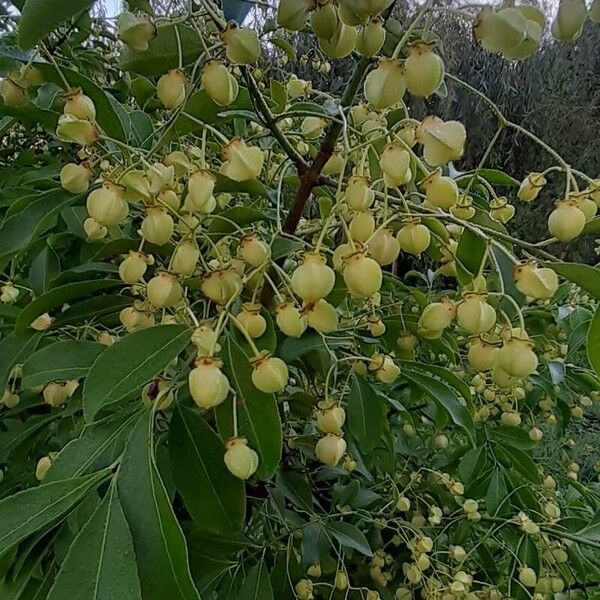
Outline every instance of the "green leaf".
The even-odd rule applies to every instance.
[[[372,556],[373,554],[368,541],[362,532],[352,525],[344,522],[334,522],[325,525],[326,530],[345,547],[354,549],[366,556]]]
[[[248,572],[241,589],[236,600],[273,600],[274,596],[268,571],[264,560],[262,560]]]
[[[494,169],[478,169],[478,176],[494,186],[505,186],[518,187],[521,183],[506,173],[502,171]],[[460,175],[467,175],[473,172],[469,172],[467,173],[463,173]]]
[[[61,189],[48,191],[37,195],[35,200],[31,202],[20,211],[6,218],[0,226],[0,257],[10,256],[17,252],[26,248],[40,237],[44,233],[55,226],[58,216],[62,210],[80,198]]]
[[[272,44],[276,46],[283,51],[286,55],[290,62],[296,62],[297,60],[296,52],[295,51],[291,44],[284,39],[278,37],[274,37],[269,40]]]
[[[175,30],[176,26],[181,41],[183,66],[187,66],[197,59],[203,52],[203,46],[195,30],[181,23],[176,24],[168,22],[158,24],[156,37],[149,42],[148,49],[144,51],[140,51],[124,46],[120,56],[120,67],[124,70],[146,75],[161,75],[178,66],[179,57],[177,36]]]
[[[275,106],[273,110],[274,114],[281,114],[285,109],[287,102],[287,93],[285,88],[280,82],[273,78],[270,83],[270,95],[271,99]]]
[[[467,229],[463,233],[460,237],[456,253],[457,274],[461,284],[465,285],[472,281],[479,271],[481,263],[485,254],[486,246],[486,242],[479,236]]]
[[[121,455],[127,438],[134,424],[136,415],[125,418],[121,417],[97,426],[84,428],[80,437],[69,442],[60,452],[53,462],[44,479],[45,482],[71,478],[100,470],[108,467]]]
[[[19,22],[18,33],[18,42],[20,47],[24,49],[31,48],[65,21],[88,9],[92,4],[94,0],[26,0]]]
[[[503,470],[501,468],[497,468],[493,471],[486,495],[486,505],[487,509],[491,515],[495,515],[500,511],[505,511],[510,505],[507,501],[508,492]]]
[[[413,384],[420,388],[427,394],[441,407],[448,413],[454,423],[464,429],[472,444],[474,445],[474,426],[472,416],[463,398],[462,402],[455,389],[443,381],[415,369],[405,368],[402,371],[402,375],[408,382]]]
[[[586,343],[588,358],[591,366],[599,377],[600,375],[600,307],[597,308],[594,316],[590,324],[587,336],[587,343]]]
[[[262,212],[255,208],[247,206],[239,206],[224,210],[222,212],[211,215],[212,221],[209,227],[209,233],[213,234],[218,240],[218,237],[237,230],[236,224],[239,227],[244,227],[253,223],[259,222],[268,219]]]
[[[24,443],[31,436],[57,418],[55,413],[50,415],[41,415],[33,416],[20,423],[8,428],[8,431],[4,432],[0,438],[0,462],[6,462],[9,456]]]
[[[105,350],[94,363],[85,382],[83,393],[83,403],[85,422],[92,422],[99,409],[124,400],[141,389],[147,383],[167,366],[187,345],[191,336],[190,329],[182,325],[160,325],[129,334]]]
[[[0,390],[5,388],[11,371],[14,366],[18,364],[22,364],[28,356],[34,352],[42,336],[41,332],[30,330],[22,332],[16,332],[0,340]]]
[[[23,366],[23,376],[22,385],[24,389],[43,385],[52,381],[64,381],[68,379],[79,379],[86,376],[92,364],[105,347],[95,342],[67,340],[54,343],[39,350],[27,359]]]
[[[132,538],[116,492],[116,486],[113,485],[90,519],[81,530],[73,542],[56,578],[47,600],[62,600],[74,595],[80,600],[141,600],[140,585],[134,555]]]
[[[186,507],[199,529],[214,533],[233,533],[241,530],[245,514],[245,494],[244,483],[229,472],[224,463],[225,448],[223,442],[199,414],[183,406],[179,406],[175,409],[169,432],[169,449],[175,485],[183,497]]]
[[[232,386],[238,395],[237,402],[237,407],[239,434],[247,438],[250,446],[259,454],[260,460],[257,472],[260,478],[266,479],[270,478],[278,467],[280,463],[282,448],[282,431],[280,418],[274,394],[266,394],[258,390],[251,381],[252,368],[249,361],[250,351],[243,346],[232,336],[228,335],[224,345],[223,354],[226,372]],[[221,428],[225,423],[228,428],[228,433],[232,433],[230,429],[233,419],[231,412],[231,402],[226,401],[219,406],[217,410],[221,435],[225,430]]]
[[[362,452],[370,452],[379,444],[381,437],[387,426],[383,403],[372,387],[364,378],[354,375],[348,401],[348,427],[350,432],[356,440]]]
[[[153,428],[153,412],[147,411],[141,415],[126,447],[117,476],[118,496],[132,535],[143,600],[201,600],[192,580],[188,563],[188,554],[184,536],[173,510],[157,468],[154,453]]]
[[[0,548],[4,549],[8,548],[41,529],[53,524],[78,503],[89,490],[100,482],[106,475],[105,471],[92,475],[55,482],[48,483],[19,492],[0,501]]]
[[[529,450],[536,446],[536,442],[532,441],[529,437],[528,433],[522,429],[517,427],[504,426],[500,426],[489,430],[489,438],[504,446],[508,446],[524,450]]]
[[[46,245],[42,249],[32,261],[28,277],[30,286],[37,295],[43,294],[50,286],[50,282],[60,273],[60,262],[56,253],[50,246]]]
[[[589,265],[578,263],[570,263],[562,262],[560,263],[546,262],[544,266],[551,268],[559,275],[574,283],[584,290],[592,294],[595,299],[600,299],[600,269]]]
[[[22,310],[16,322],[16,330],[19,331],[25,330],[37,317],[46,312],[50,312],[75,299],[82,298],[118,286],[123,286],[122,282],[114,280],[93,280],[73,283],[55,288],[38,297]]]

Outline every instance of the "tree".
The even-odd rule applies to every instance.
[[[276,11],[261,6],[253,28],[232,21],[240,4],[207,0],[157,18],[149,3],[131,1],[114,28],[88,14],[93,2],[25,1],[17,28],[2,37],[1,125],[8,134],[2,149],[0,365],[2,388],[0,538],[2,588],[6,597],[150,600],[205,598],[540,598],[569,590],[590,595],[600,582],[597,485],[581,477],[566,437],[570,420],[583,419],[600,395],[600,274],[594,265],[563,262],[548,250],[597,231],[600,181],[572,167],[557,150],[505,115],[482,91],[447,72],[430,21],[440,12],[472,23],[479,48],[515,62],[534,53],[541,41],[545,15],[530,6],[450,7],[428,0],[399,22],[391,0],[281,1]],[[415,120],[408,99],[442,97],[449,86],[458,87],[492,113],[497,130],[479,151],[477,168],[459,171],[469,135],[462,122],[430,114]],[[488,161],[505,130],[534,144],[552,165],[519,181]],[[538,243],[515,236],[509,223],[520,206],[545,196],[549,180],[562,191],[547,219],[549,238]],[[576,38],[600,7],[564,0],[550,30],[563,43]],[[288,60],[327,75],[333,69],[343,81],[341,94],[282,70]],[[297,57],[306,37],[319,46],[314,57]],[[543,458],[549,451],[560,457],[558,466]]]

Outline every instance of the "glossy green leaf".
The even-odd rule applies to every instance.
[[[199,414],[183,406],[179,406],[175,409],[169,432],[169,449],[175,485],[183,498],[187,509],[199,529],[214,533],[230,533],[240,531],[244,522],[245,510],[245,493],[243,481],[231,475],[224,463],[225,446],[219,437]]]
[[[0,389],[5,389],[11,370],[15,365],[23,363],[35,350],[42,336],[40,332],[29,330],[30,331],[17,332],[7,336],[0,340]]]
[[[209,232],[218,236],[233,232],[250,224],[266,220],[267,217],[262,212],[255,208],[247,206],[238,206],[212,215],[212,221],[209,228]]]
[[[472,416],[467,406],[466,400],[460,397],[455,389],[443,381],[416,369],[405,368],[402,371],[402,377],[423,390],[427,394],[440,406],[448,413],[454,423],[464,429],[472,443],[474,443],[474,426]]]
[[[60,273],[60,262],[56,253],[51,247],[46,245],[42,249],[33,260],[29,272],[29,284],[37,295],[43,294],[50,286],[50,282]]]
[[[237,394],[237,407],[239,434],[247,438],[250,446],[259,454],[260,461],[257,473],[262,479],[267,479],[272,476],[280,463],[282,448],[282,431],[280,418],[275,397],[271,394],[265,394],[254,387],[251,380],[250,351],[229,334],[225,342],[223,351],[224,367],[232,387]],[[228,436],[233,422],[231,411],[231,402],[227,400],[218,407],[219,428],[222,436],[224,432],[223,426],[228,428]]]
[[[191,336],[190,328],[178,325],[160,325],[129,334],[105,350],[93,365],[85,382],[83,394],[84,417],[87,422],[91,422],[100,409],[121,401],[140,391],[142,387],[165,368],[187,345]]]
[[[102,472],[87,476],[44,484],[21,491],[0,501],[0,548],[4,549],[8,548],[41,529],[53,524],[70,510],[90,489],[96,485],[107,475]]]
[[[262,559],[259,563],[250,569],[244,580],[242,587],[237,597],[237,600],[273,600],[274,596],[268,571],[265,563]]]
[[[589,326],[587,337],[587,352],[589,361],[596,374],[600,376],[600,308],[597,308],[594,316]]]
[[[100,470],[111,466],[122,453],[126,441],[135,423],[135,415],[124,418],[120,416],[113,420],[97,426],[85,427],[79,438],[73,440],[63,447],[53,462],[44,479],[45,482],[71,478]]]
[[[383,403],[372,387],[364,378],[354,375],[348,399],[348,429],[357,442],[362,452],[369,452],[379,445],[381,436],[387,427],[387,422]]]
[[[203,53],[203,46],[195,30],[181,23],[176,24],[167,22],[158,24],[156,37],[149,42],[148,49],[144,51],[134,50],[126,46],[123,49],[120,58],[120,65],[123,70],[148,75],[162,75],[172,68],[177,68],[179,59],[177,35],[175,31],[176,26],[181,41],[183,66],[187,66],[198,58]]]
[[[570,263],[562,262],[558,263],[548,262],[543,265],[551,268],[559,275],[576,284],[584,290],[590,293],[595,299],[600,299],[600,269],[593,266],[580,263]]]
[[[47,35],[67,20],[80,14],[92,5],[94,0],[26,0],[24,5],[19,23],[18,34],[19,46],[24,49],[32,48]]]
[[[79,379],[86,376],[92,364],[105,347],[95,342],[67,340],[54,343],[39,350],[27,359],[23,366],[23,376],[22,385],[25,389],[45,384],[52,381],[64,381],[68,379]]]
[[[140,579],[143,600],[201,600],[192,580],[188,563],[188,554],[184,536],[172,508],[165,487],[157,469],[154,453],[153,426],[153,415],[151,411],[142,413],[128,442],[117,476],[118,496],[131,532]]]
[[[141,593],[131,535],[116,492],[116,487],[113,485],[90,519],[75,538],[63,563],[48,596],[48,600],[63,600],[75,594],[78,600],[141,600]]]
[[[18,423],[11,426],[7,425],[7,431],[3,432],[0,438],[0,462],[6,462],[10,455],[20,447],[32,436],[58,417],[55,413],[50,415],[41,415],[31,416],[23,422]]]
[[[373,554],[368,541],[364,534],[353,525],[343,522],[333,522],[325,525],[326,530],[344,547],[356,550],[366,556],[372,556]]]
[[[27,247],[49,229],[55,225],[59,215],[63,209],[80,198],[61,189],[59,190],[52,190],[39,194],[36,199],[20,211],[6,218],[0,226],[0,257],[9,256]]]
[[[17,330],[24,330],[39,316],[46,312],[52,312],[60,307],[64,304],[76,299],[99,293],[99,292],[123,285],[122,282],[114,280],[93,280],[89,281],[76,282],[55,288],[38,297],[26,306],[20,314],[17,320],[16,327]]]

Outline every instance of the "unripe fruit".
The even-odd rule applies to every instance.
[[[311,24],[313,31],[318,38],[328,40],[334,36],[339,26],[339,18],[336,8],[332,2],[328,0],[325,2],[317,2],[319,4],[311,14]]]
[[[323,132],[327,125],[327,121],[321,117],[309,116],[303,119],[301,127],[301,130],[304,137],[310,140],[318,138]]]
[[[343,277],[347,287],[353,297],[360,299],[366,299],[371,297],[381,288],[383,277],[380,265],[374,260],[366,255],[366,251],[361,249],[348,257],[344,262]]]
[[[123,197],[123,188],[114,184],[109,182],[105,182],[102,187],[94,190],[88,195],[86,203],[87,210],[90,216],[98,223],[104,226],[110,226],[118,224],[124,221],[128,213],[128,206]]]
[[[237,319],[239,323],[246,331],[251,338],[257,338],[263,335],[266,330],[267,324],[265,318],[260,314],[261,308],[261,304],[245,303],[237,316]]]
[[[369,20],[361,29],[358,34],[356,42],[356,50],[364,56],[371,57],[378,55],[385,42],[386,36],[386,31],[384,25],[383,19],[376,17]]]
[[[294,589],[299,600],[311,600],[314,598],[313,591],[313,584],[311,580],[305,579],[300,579],[296,584]]]
[[[226,267],[210,272],[204,274],[201,289],[205,296],[214,302],[220,305],[224,305],[241,292],[242,288],[242,281],[240,275],[231,267]]]
[[[404,74],[404,68],[399,60],[395,59],[381,59],[376,68],[370,72],[365,81],[364,88],[364,93],[367,100],[375,109],[384,109],[393,106],[401,101],[406,91],[406,80]]]
[[[308,325],[308,320],[292,302],[282,302],[277,308],[276,322],[280,330],[287,336],[298,338],[304,333]]]
[[[503,224],[512,219],[515,213],[515,207],[509,204],[507,197],[498,197],[492,199],[490,202],[490,209],[489,213],[491,218]]]
[[[256,62],[260,53],[260,45],[258,37],[254,31],[250,29],[240,27],[236,22],[230,22],[221,34],[221,38],[225,44],[227,57],[231,62],[239,64],[252,64]]]
[[[516,337],[513,337],[505,342],[498,355],[498,366],[511,377],[526,377],[532,374],[536,369],[538,365],[538,359],[536,355],[533,351],[533,344],[529,340]]]
[[[347,445],[345,440],[341,437],[332,433],[329,433],[318,441],[315,448],[315,454],[318,460],[324,464],[331,467],[336,466],[346,451]]]
[[[309,12],[314,9],[314,0],[280,0],[277,12],[277,23],[282,27],[290,31],[300,31],[306,24]]]
[[[246,438],[240,437],[229,439],[226,445],[226,451],[224,457],[224,461],[228,470],[236,477],[240,479],[245,480],[252,476],[255,472],[259,463],[259,459],[257,453],[252,449],[248,447]]]
[[[119,275],[122,281],[130,285],[138,283],[143,277],[147,269],[148,263],[148,259],[143,253],[136,251],[130,251],[128,256],[119,266]]]
[[[521,422],[521,417],[519,413],[511,411],[512,412],[503,412],[501,416],[501,423],[506,426],[515,427],[520,426]]]
[[[351,245],[347,243],[344,243],[337,246],[332,257],[333,266],[335,270],[341,273],[343,272],[344,263],[345,259],[349,257],[353,253],[353,249]]]
[[[383,335],[386,330],[386,326],[378,315],[373,315],[368,318],[368,327],[370,332],[373,337],[379,337]]]
[[[128,11],[126,11],[119,16],[117,21],[118,33],[119,38],[128,46],[133,49],[139,51],[146,51],[150,42],[156,35],[157,31],[155,25],[145,16],[137,16]]]
[[[330,401],[319,402],[319,408],[316,413],[317,426],[322,433],[332,433],[338,435],[342,435],[342,428],[346,419],[346,414],[344,409],[340,406]]]
[[[534,427],[529,430],[528,435],[531,441],[538,442],[543,438],[543,433],[539,428],[535,427]]]
[[[12,409],[18,405],[20,401],[20,397],[15,393],[13,393],[10,389],[6,388],[3,393],[2,397],[0,399],[0,403],[7,407],[8,409]]]
[[[349,230],[352,240],[359,242],[365,242],[373,235],[375,228],[375,220],[372,214],[368,212],[358,212],[353,218],[349,226]]]
[[[496,363],[498,358],[498,353],[500,349],[500,343],[486,340],[480,336],[470,338],[470,342],[467,357],[474,370],[479,371],[488,371],[492,369]]]
[[[155,319],[152,312],[140,310],[135,305],[130,307],[127,307],[121,310],[119,316],[120,321],[128,333],[151,327],[155,324]]]
[[[407,150],[398,144],[393,143],[386,146],[380,156],[379,164],[384,176],[384,181],[387,187],[398,187],[407,183],[411,180],[412,175],[410,167],[410,156]]]
[[[584,213],[579,209],[574,201],[568,199],[557,203],[555,208],[550,215],[548,219],[548,227],[551,234],[558,240],[562,242],[567,242],[577,237],[583,230],[586,223],[586,219]]]
[[[45,477],[48,471],[52,465],[58,453],[54,452],[50,452],[47,456],[40,458],[36,465],[35,476],[38,481],[42,481]]]
[[[368,248],[368,254],[382,266],[388,265],[394,262],[397,258],[400,252],[400,245],[392,230],[388,228],[378,229],[370,239],[367,244]],[[337,250],[342,246],[338,246]]]
[[[364,24],[368,18],[363,14],[359,13],[354,5],[353,0],[341,0],[338,5],[338,14],[341,21],[347,25],[355,27]]]
[[[63,141],[76,143],[82,146],[92,146],[98,140],[99,132],[93,123],[89,121],[75,117],[69,114],[64,114],[59,117],[56,132],[57,137]]]
[[[247,146],[243,140],[236,138],[223,148],[222,154],[225,161],[222,166],[221,171],[225,176],[236,181],[245,181],[255,179],[259,176],[262,170],[264,162],[264,153],[260,148]]]
[[[466,140],[466,132],[463,124],[457,121],[450,121],[444,122],[440,118],[433,116],[429,116],[424,119],[416,131],[417,139],[423,146],[423,156],[426,162],[433,166],[441,166],[458,159],[462,157]]]
[[[229,382],[226,376],[221,371],[222,364],[219,360],[209,357],[202,357],[197,360],[195,367],[190,372],[188,378],[189,386],[192,397],[198,406],[204,409],[208,409],[218,405],[225,400],[229,392]]]
[[[191,276],[195,270],[200,256],[200,251],[194,239],[186,239],[181,241],[179,245],[176,248],[171,259],[170,270],[178,275]]]
[[[19,289],[14,286],[10,281],[0,287],[0,302],[8,304],[15,302],[19,296]]]
[[[340,20],[333,35],[329,39],[320,38],[319,43],[320,47],[324,54],[331,58],[340,59],[346,57],[354,50],[357,34],[356,28],[348,25]]]
[[[312,83],[298,78],[296,75],[292,74],[286,85],[286,89],[289,97],[293,99],[303,96],[308,96],[312,89]]]
[[[394,362],[390,356],[379,354],[374,354],[369,362],[368,369],[373,372],[377,378],[384,383],[389,384],[396,380],[400,373],[400,368]]]
[[[549,268],[545,268],[539,267],[535,261],[529,261],[515,267],[513,271],[513,276],[517,289],[525,295],[535,299],[547,300],[553,297],[557,290],[559,285],[558,277],[555,271]]]
[[[491,305],[487,303],[487,295],[482,293],[467,293],[464,297],[463,302],[458,305],[457,312],[457,318],[458,324],[470,334],[480,334],[488,331],[496,324],[496,311]]]
[[[526,34],[527,22],[522,12],[513,7],[504,8],[498,11],[486,7],[479,14],[476,19],[473,30],[475,38],[481,43],[484,49],[491,52],[503,53],[519,45],[524,39]]]
[[[245,236],[240,240],[237,255],[244,261],[253,267],[258,268],[266,264],[269,258],[270,251],[268,246],[264,241],[260,240],[256,234]]]
[[[185,153],[179,150],[176,150],[166,155],[163,161],[164,165],[168,167],[173,167],[175,175],[178,177],[180,177],[188,173],[191,168],[191,164],[188,158]]]
[[[517,197],[524,202],[531,202],[537,198],[542,188],[547,182],[542,173],[532,172],[523,180],[517,193]]]
[[[339,174],[345,166],[345,161],[343,157],[340,152],[334,152],[327,162],[324,166],[322,172],[323,175],[330,175]]]
[[[341,4],[344,4],[354,12],[360,15],[371,16],[379,14],[392,4],[392,0],[342,0]]]
[[[87,192],[92,174],[90,169],[86,162],[78,165],[74,163],[68,163],[61,168],[60,175],[60,181],[63,189],[76,194]]]
[[[571,193],[568,198],[573,201],[579,210],[583,212],[586,219],[586,223],[591,221],[595,217],[598,210],[598,207],[596,203],[591,197],[588,191],[586,191],[579,193]]]
[[[433,51],[435,44],[423,42],[416,42],[409,46],[409,55],[405,62],[405,76],[409,92],[420,97],[428,97],[438,89],[444,77],[444,65],[442,59]]]
[[[147,241],[158,245],[162,245],[168,242],[173,233],[174,225],[172,217],[164,209],[158,208],[148,208],[146,216],[142,222],[141,227],[142,234]]]
[[[0,95],[2,98],[5,105],[9,107],[19,107],[24,105],[27,101],[24,89],[9,76],[0,82]]]
[[[236,78],[230,73],[221,60],[211,59],[204,64],[202,71],[202,85],[213,101],[220,106],[227,106],[234,102],[238,95],[239,91],[239,85]]]
[[[459,195],[458,186],[452,177],[443,176],[441,169],[437,169],[419,183],[420,188],[425,191],[427,202],[433,206],[444,209],[449,209],[457,203]]]
[[[405,331],[400,334],[397,340],[397,342],[400,352],[404,354],[411,354],[417,346],[418,342],[417,338],[411,332]]]
[[[568,42],[573,41],[580,36],[587,17],[587,10],[585,0],[560,0],[558,11],[551,28],[552,35],[557,39],[564,42]]]
[[[302,255],[300,264],[294,271],[291,278],[291,284],[293,292],[306,302],[316,301],[325,297],[332,291],[335,283],[335,272],[326,264],[326,260],[323,255],[312,252],[307,252]]]
[[[525,587],[534,588],[537,583],[537,576],[535,572],[531,567],[524,566],[519,569],[519,580]]]
[[[543,14],[536,7],[528,6],[520,6],[516,9],[522,13],[525,19],[524,37],[521,42],[514,46],[509,48],[505,48],[502,53],[505,58],[511,60],[521,60],[530,56],[540,47],[545,21]]]
[[[160,101],[165,108],[170,109],[176,108],[184,102],[186,94],[186,79],[185,72],[181,69],[178,68],[170,70],[165,74],[160,77],[157,86],[157,94]]]
[[[78,119],[90,121],[94,121],[96,117],[96,110],[93,101],[87,96],[83,94],[81,90],[77,90],[73,92],[65,94],[66,101],[63,110],[63,115],[70,115]]]
[[[303,311],[306,315],[308,321],[308,325],[317,331],[324,333],[330,333],[336,331],[338,326],[338,319],[337,312],[334,306],[322,299],[315,302],[310,302],[304,307]]]
[[[431,235],[429,229],[418,220],[408,220],[401,228],[398,232],[397,237],[401,250],[410,254],[419,255],[429,247],[431,240]]]
[[[45,402],[51,406],[56,408],[65,403],[69,396],[68,391],[64,383],[51,382],[44,387],[42,394]]]
[[[348,578],[345,572],[341,571],[336,572],[334,583],[337,590],[344,591],[348,586]]]
[[[365,211],[373,204],[375,196],[374,192],[370,187],[370,181],[368,177],[359,175],[352,175],[348,181],[345,192],[344,198],[349,208],[356,211]]]
[[[208,214],[216,208],[216,201],[213,195],[215,184],[215,177],[209,171],[203,170],[199,170],[192,174],[188,181],[188,192],[184,204],[184,208],[191,212],[199,212]]]
[[[159,411],[163,411],[169,408],[172,404],[175,398],[171,382],[160,377],[158,377],[144,387],[141,398],[142,403],[145,407],[149,408],[154,406],[155,410]]]
[[[450,325],[456,313],[454,305],[449,299],[445,298],[440,302],[434,302],[425,307],[419,321],[419,327],[431,331],[436,331],[445,329]]]
[[[264,351],[250,361],[253,368],[251,378],[253,383],[256,388],[265,393],[271,394],[281,392],[287,384],[289,376],[288,368],[284,361],[276,357],[272,356],[269,352]]]
[[[176,275],[166,272],[161,272],[149,281],[147,287],[147,296],[152,305],[158,308],[168,308],[176,305],[181,301],[183,290],[177,279]]]

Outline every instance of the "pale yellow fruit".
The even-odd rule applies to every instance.
[[[458,324],[470,334],[480,334],[489,331],[496,324],[496,311],[487,301],[487,295],[484,293],[467,293],[457,309],[456,314]]]
[[[290,31],[300,31],[306,24],[309,12],[315,8],[313,0],[280,0],[277,11],[277,23],[282,27]]]
[[[555,208],[550,215],[548,219],[548,228],[551,234],[558,240],[562,242],[567,242],[577,237],[584,229],[586,222],[585,214],[578,208],[576,202],[569,200],[564,200],[557,203]]]
[[[59,117],[56,132],[57,137],[63,141],[72,142],[84,146],[91,146],[95,144],[99,137],[99,133],[95,125],[91,122],[87,120],[78,118],[70,114],[64,114]]]
[[[397,235],[397,239],[401,250],[408,253],[418,256],[429,247],[431,240],[431,234],[428,228],[417,220],[409,220],[403,224]]]
[[[300,264],[294,271],[291,279],[292,291],[306,302],[316,301],[325,297],[331,292],[335,283],[335,273],[326,263],[326,259],[322,254],[310,253],[306,253],[302,255]]]
[[[76,90],[65,94],[65,104],[63,110],[63,115],[70,115],[78,119],[90,121],[94,121],[96,117],[96,109],[93,101],[80,90]]]
[[[421,97],[428,97],[437,90],[443,81],[444,73],[444,65],[442,60],[434,51],[435,44],[420,42],[409,45],[409,55],[405,62],[405,76],[408,89],[411,94]]]
[[[155,37],[157,32],[155,25],[151,22],[147,16],[137,16],[127,11],[118,16],[117,25],[119,38],[128,46],[133,49],[139,51],[146,51],[151,40]]]
[[[396,59],[381,59],[376,68],[369,73],[365,81],[364,88],[364,93],[366,98],[370,105],[377,109],[383,109],[391,107],[401,101],[406,91],[406,80],[402,63]]]
[[[236,79],[228,70],[222,61],[211,59],[204,64],[202,71],[202,85],[213,101],[220,106],[227,106],[233,103],[237,97],[239,92],[239,85]]]
[[[515,211],[515,207],[509,204],[507,197],[499,197],[491,199],[490,203],[490,208],[489,213],[491,218],[501,223],[506,223],[513,218]]]
[[[305,315],[291,302],[283,302],[277,306],[276,322],[280,330],[287,336],[296,338],[302,336],[308,325],[308,321]]]
[[[445,122],[434,116],[429,116],[424,119],[418,128],[416,133],[418,141],[423,145],[423,155],[426,162],[433,166],[441,166],[458,159],[462,157],[466,140],[466,132],[464,126],[459,121],[449,121]]]
[[[551,28],[552,35],[557,39],[564,42],[568,42],[573,41],[580,36],[587,17],[587,8],[584,0],[560,0],[557,14]]]
[[[122,281],[130,285],[137,283],[142,279],[147,269],[148,264],[146,255],[137,251],[130,251],[128,256],[119,266],[119,275]]]
[[[186,79],[185,72],[178,68],[169,70],[166,74],[162,75],[159,80],[157,86],[157,94],[160,101],[165,108],[170,109],[176,108],[184,102],[186,94]]]
[[[377,17],[371,19],[359,30],[356,42],[356,50],[364,56],[371,57],[378,55],[384,45],[386,37],[386,31],[384,25],[383,19]]]
[[[226,376],[221,371],[222,363],[216,359],[208,357],[201,357],[196,363],[195,367],[190,372],[188,378],[189,386],[192,397],[198,406],[204,409],[209,409],[223,402],[229,393],[229,382]]]
[[[558,277],[555,271],[549,268],[539,267],[535,261],[529,261],[516,267],[513,271],[513,276],[517,289],[525,295],[535,299],[547,300],[553,297],[557,290],[559,285]]]
[[[375,220],[373,215],[368,212],[358,212],[353,218],[349,226],[349,230],[352,240],[359,242],[366,242],[374,232],[375,228]]]
[[[147,287],[147,297],[151,304],[157,308],[168,308],[176,305],[181,301],[183,292],[182,288],[174,274],[166,272],[161,272],[149,281]]]
[[[258,454],[252,449],[248,447],[246,438],[238,437],[229,440],[226,445],[226,451],[224,457],[225,464],[230,473],[239,479],[245,480],[252,476],[258,467],[259,461]]]
[[[61,186],[66,190],[72,193],[78,194],[86,192],[88,189],[92,173],[87,163],[76,164],[74,163],[68,163],[61,168],[60,177]]]
[[[392,230],[387,228],[377,230],[368,242],[368,254],[382,266],[392,264],[398,258],[400,251],[400,245]],[[343,246],[338,246],[336,251]]]
[[[303,119],[301,127],[302,134],[308,139],[311,140],[318,138],[322,134],[325,129],[327,125],[327,121],[321,117],[312,116],[308,116]]]
[[[251,378],[254,386],[261,391],[268,394],[278,393],[284,390],[287,384],[289,376],[287,365],[279,358],[272,356],[269,352],[263,351],[256,357],[251,360],[252,372]]]
[[[310,302],[304,307],[303,311],[307,318],[309,326],[322,333],[331,333],[337,330],[338,326],[338,317],[335,307],[323,299],[314,302]]]
[[[239,64],[252,64],[256,62],[260,54],[260,43],[257,35],[252,29],[240,27],[236,22],[230,22],[221,34],[221,38],[225,45],[227,57],[231,62]]]
[[[129,333],[150,327],[155,324],[155,319],[152,312],[142,310],[135,306],[127,307],[121,310],[119,316],[120,321],[125,329]]]
[[[224,305],[241,292],[242,288],[242,280],[239,274],[231,267],[225,267],[204,274],[201,286],[201,290],[205,296],[217,304]]]
[[[404,147],[398,144],[393,143],[387,145],[382,152],[379,159],[379,164],[384,176],[384,182],[389,187],[398,187],[409,182],[412,176],[410,165],[410,155]]]
[[[345,453],[346,451],[347,445],[344,439],[340,436],[332,433],[328,433],[316,443],[315,454],[318,460],[324,464],[332,467],[337,465]]]
[[[0,95],[2,98],[5,105],[9,107],[20,107],[27,103],[27,98],[23,87],[9,76],[4,79],[0,82]]]
[[[504,8],[498,11],[492,8],[485,7],[479,14],[476,19],[473,30],[476,39],[482,44],[483,48],[491,52],[502,53],[515,47],[521,43],[526,36],[527,21],[523,13],[516,8],[512,7]]]
[[[216,179],[214,175],[208,171],[204,170],[200,170],[193,173],[188,180],[188,192],[184,203],[184,207],[187,211],[194,212],[198,212],[207,214],[212,212],[216,207],[216,201],[213,195]]]
[[[425,191],[427,202],[433,206],[444,209],[449,209],[457,203],[459,195],[458,186],[452,177],[443,176],[441,169],[437,169],[419,183],[420,188]]]
[[[86,206],[89,215],[99,224],[107,227],[121,223],[127,217],[128,211],[128,206],[123,197],[123,188],[110,182],[105,182],[101,187],[92,191],[87,197]]]
[[[267,327],[266,319],[261,315],[261,305],[254,303],[245,303],[237,316],[237,320],[251,338],[257,338],[263,335]]]
[[[318,5],[311,14],[311,25],[315,35],[319,38],[328,40],[334,36],[339,26],[339,17],[335,5],[330,1],[318,2]]]
[[[343,276],[347,287],[352,296],[359,299],[366,299],[371,297],[380,290],[383,281],[383,277],[380,265],[374,260],[366,255],[365,250],[358,250],[344,261]]]
[[[419,321],[419,327],[431,331],[438,331],[447,328],[451,323],[455,316],[456,312],[455,305],[448,299],[446,298],[441,301],[432,303],[425,307]]]
[[[394,362],[391,357],[383,354],[373,354],[369,363],[369,370],[375,373],[375,377],[384,383],[389,384],[396,380],[400,374],[400,368]]]
[[[269,246],[265,242],[258,238],[257,234],[251,234],[253,235],[244,236],[240,241],[238,249],[238,256],[244,261],[253,267],[258,268],[266,264],[269,258],[270,252]]]
[[[527,202],[531,202],[537,198],[542,188],[547,182],[542,173],[534,172],[531,173],[523,180],[517,193],[517,197],[521,200]]]
[[[191,239],[185,239],[180,242],[173,254],[170,267],[171,271],[180,275],[187,276],[191,276],[195,271],[200,255],[200,251],[195,240]]]
[[[538,359],[532,348],[533,348],[532,342],[518,338],[511,338],[505,342],[498,354],[498,366],[511,377],[527,377],[533,373],[537,368],[538,364]]]
[[[146,216],[142,222],[141,229],[142,234],[149,242],[160,245],[164,244],[169,241],[173,233],[174,227],[174,223],[170,214],[163,209],[159,208],[148,208]]]
[[[467,356],[469,362],[475,371],[489,371],[494,367],[497,361],[500,347],[500,342],[488,340],[480,336],[470,338],[469,348]]]
[[[329,39],[320,38],[319,43],[320,47],[324,54],[331,58],[340,59],[349,55],[354,49],[357,36],[356,28],[348,25],[340,20],[333,35]]]
[[[360,175],[354,175],[349,178],[346,188],[344,198],[349,208],[356,211],[366,211],[373,203],[376,195],[370,186],[370,180],[368,177]]]
[[[235,138],[222,150],[222,154],[225,161],[221,168],[221,172],[227,177],[236,181],[244,181],[256,179],[260,174],[262,170],[264,162],[264,153],[260,148],[253,146],[248,146],[243,140]]]

